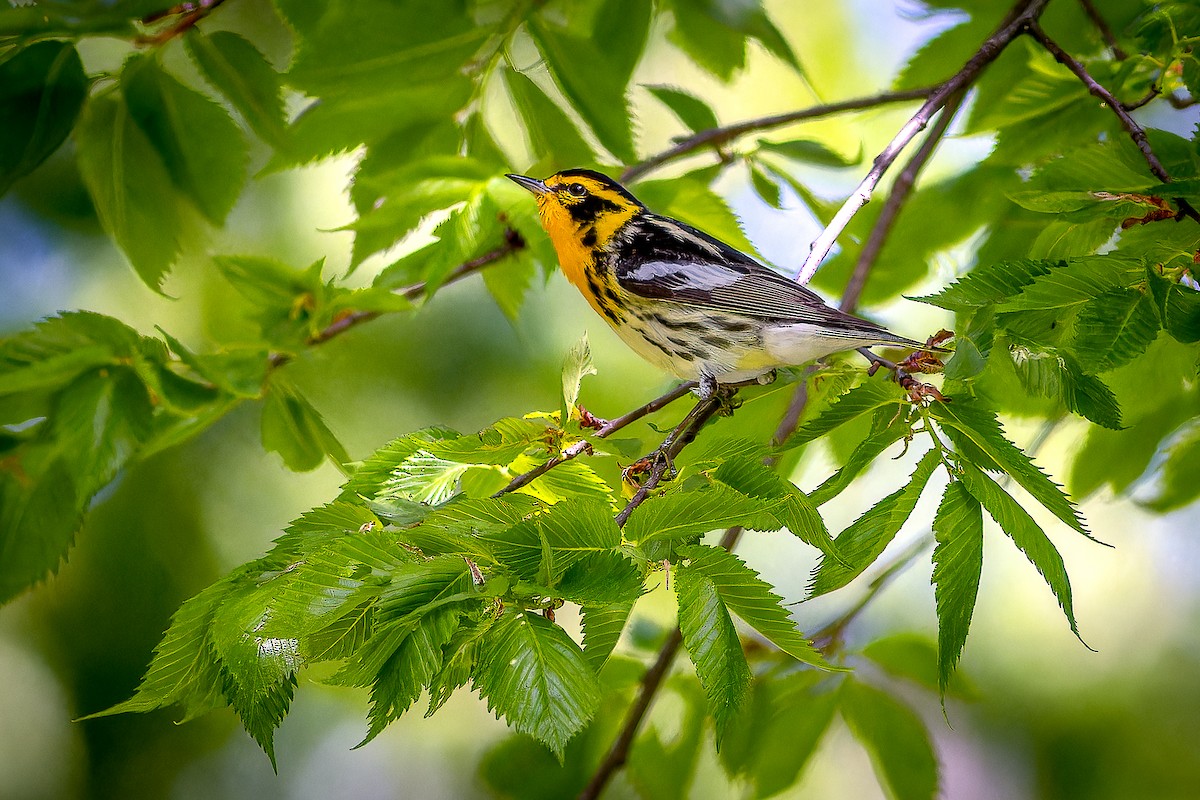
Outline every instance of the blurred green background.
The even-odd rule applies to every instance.
[[[366,693],[302,681],[295,707],[278,734],[279,776],[228,711],[177,726],[169,712],[71,722],[130,696],[176,606],[227,570],[262,553],[290,519],[332,497],[341,477],[332,466],[296,475],[260,447],[256,407],[244,406],[187,445],[136,465],[99,496],[69,560],[54,579],[0,611],[0,798],[469,798],[488,794],[475,765],[506,732],[475,697],[462,691],[436,719],[406,716],[363,750],[350,751],[365,731]],[[1107,550],[1076,536],[1056,536],[1072,579],[1085,648],[1072,636],[1038,574],[1011,547],[989,547],[974,627],[962,664],[976,697],[948,702],[946,722],[935,696],[910,691],[935,735],[948,798],[1192,798],[1200,796],[1200,540],[1196,507],[1159,517],[1141,509],[1135,496],[1091,498],[1082,508]],[[313,351],[287,369],[355,458],[412,429],[439,423],[470,432],[502,416],[556,407],[561,356],[586,329],[601,372],[584,383],[583,404],[601,416],[614,416],[662,392],[668,382],[629,353],[559,276],[533,289],[519,323],[509,324],[476,278],[448,287],[419,313],[376,321]],[[116,316],[147,333],[157,324],[199,350],[239,340],[244,308],[201,252],[178,264],[161,298],[145,288],[99,230],[70,160],[60,153],[0,201],[0,333],[15,332],[56,309],[88,308]],[[858,0],[842,4],[769,3],[772,15],[790,36],[815,85],[840,98],[884,88],[904,57],[955,17],[918,18],[916,5]],[[330,275],[349,263],[350,235],[331,231],[353,218],[345,193],[349,158],[255,180],[209,251],[270,255],[300,266],[325,256]],[[679,84],[710,100],[723,120],[734,120],[818,102],[812,89],[755,48],[745,73],[731,86],[719,85],[655,36],[633,82]],[[852,643],[894,632],[936,636],[927,558],[890,585],[849,632]],[[835,728],[787,798],[869,798],[881,796],[866,756],[843,728]],[[732,177],[719,186],[742,217],[751,240],[776,265],[795,267],[816,227],[802,209],[771,210]],[[805,132],[844,152],[877,152],[906,117],[893,109],[814,123]],[[765,536],[747,540],[740,552],[786,595],[799,598],[812,563],[808,554]],[[896,484],[886,466],[829,512],[835,530]],[[1051,474],[1065,477],[1084,423],[1072,420],[1056,428],[1040,455]],[[845,590],[796,608],[802,629],[813,629],[851,605],[865,584],[863,578]],[[986,152],[990,142],[952,136],[929,171],[936,178]],[[918,333],[939,323],[927,308],[902,301],[878,314],[901,332]],[[676,130],[635,91],[643,149],[661,148]],[[843,195],[858,175],[811,169],[799,176],[823,197]],[[696,797],[737,796],[713,761],[695,782]],[[831,464],[815,452],[793,477],[807,490],[827,475]],[[893,547],[899,552],[920,536],[934,509],[922,507]],[[958,267],[953,253],[939,254],[932,286],[946,281]],[[102,40],[85,43],[84,58],[99,64],[116,51]],[[1037,431],[1018,422],[1011,430],[1027,443]],[[1195,118],[1170,123],[1187,136]],[[361,267],[364,283],[384,260]],[[610,796],[630,792],[618,781]]]

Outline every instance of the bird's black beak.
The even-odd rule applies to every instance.
[[[541,196],[551,191],[542,180],[540,180],[526,176],[511,173],[505,175],[510,179],[536,196]]]

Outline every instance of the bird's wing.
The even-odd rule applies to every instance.
[[[693,257],[683,261],[664,261],[650,260],[625,264],[617,268],[617,281],[625,289],[639,296],[715,311],[722,311],[783,323],[804,323],[822,326],[832,336],[844,336],[851,339],[877,339],[881,341],[909,342],[879,326],[832,308],[811,290],[742,256],[743,260],[733,263]]]

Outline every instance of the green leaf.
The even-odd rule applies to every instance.
[[[704,697],[700,683],[691,675],[675,675],[667,678],[660,693],[674,712],[668,717],[651,715],[631,747],[627,768],[628,778],[642,797],[658,800],[683,800],[692,797],[698,762],[702,753],[705,730]]]
[[[312,405],[290,383],[275,374],[263,403],[261,428],[263,445],[266,450],[279,453],[288,468],[297,471],[309,471],[321,465],[327,455],[338,464],[349,463],[349,456]]]
[[[854,158],[849,158],[833,150],[823,143],[813,140],[794,140],[778,142],[760,139],[758,143],[759,150],[779,155],[790,160],[820,166],[840,168],[855,166],[862,161],[862,148]]]
[[[565,95],[607,149],[623,162],[632,163],[636,158],[626,97],[627,85],[646,43],[651,17],[651,7],[637,0],[603,0],[591,14],[591,24],[576,22],[565,28],[550,21],[547,14],[537,13],[530,20],[530,31],[552,74]]]
[[[184,37],[185,46],[206,79],[224,95],[263,140],[277,147],[286,146],[286,117],[282,92],[282,79],[254,44],[232,31],[216,31],[208,35],[193,27]]]
[[[69,134],[87,96],[88,86],[79,55],[72,43],[60,41],[41,41],[23,48],[0,62],[0,197],[4,194],[16,179],[32,171],[58,148]]]
[[[537,164],[546,164],[548,172],[591,164],[596,159],[592,149],[583,138],[575,124],[546,94],[531,77],[519,72],[504,68],[503,73],[506,84],[520,114]]]
[[[750,701],[728,727],[718,756],[730,776],[748,778],[754,785],[753,798],[773,797],[795,783],[829,726],[837,707],[838,693],[819,683],[820,675],[812,671],[798,671],[777,679],[758,678],[754,684]]]
[[[143,281],[153,289],[159,290],[161,281],[178,254],[183,218],[171,177],[159,153],[131,116],[123,95],[111,93],[92,98],[86,105],[74,131],[80,172],[102,225],[125,254]]]
[[[894,443],[909,434],[909,426],[901,417],[888,408],[882,408],[876,411],[872,424],[871,432],[856,446],[842,466],[811,493],[809,500],[813,506],[820,506],[836,497],[850,485],[858,475],[889,447]]]
[[[1061,557],[1051,541],[1033,519],[1008,493],[989,477],[974,467],[963,465],[961,480],[968,490],[982,505],[1041,574],[1055,595],[1069,623],[1072,632],[1079,636],[1073,610],[1071,589],[1067,573]]]
[[[690,546],[677,549],[678,554],[688,560],[688,568],[701,574],[711,581],[724,605],[786,654],[804,663],[832,670],[828,662],[796,628],[789,613],[782,607],[782,599],[772,591],[772,587],[736,556],[719,547]]]
[[[1022,288],[1021,293],[998,306],[996,311],[1026,311],[1065,310],[1086,305],[1112,290],[1125,290],[1145,280],[1145,267],[1139,260],[1115,255],[1073,258],[1035,278]]]
[[[734,72],[744,68],[747,34],[732,28],[707,13],[707,3],[697,3],[692,0],[667,0],[674,20],[672,29],[668,34],[668,38],[700,66],[723,81],[728,83]]]
[[[978,692],[959,671],[951,673],[945,687],[940,687],[939,666],[939,642],[917,633],[899,633],[873,640],[863,648],[862,654],[892,676],[912,682],[931,691],[941,691],[944,696],[952,696],[972,700],[979,698]]]
[[[1117,289],[1101,295],[1082,309],[1076,323],[1076,335],[1072,347],[1082,366],[1089,373],[1104,372],[1127,363],[1141,355],[1156,338],[1160,325],[1156,305],[1150,293],[1132,289]]]
[[[590,345],[586,333],[573,345],[566,355],[562,370],[562,413],[561,420],[564,425],[568,418],[574,413],[580,390],[582,380],[585,376],[598,374],[592,360]]]
[[[751,681],[751,674],[735,627],[715,582],[701,572],[686,565],[680,565],[673,571],[677,595],[679,625],[683,640],[707,696],[709,709],[715,721],[718,744],[727,726],[747,698]]]
[[[1178,283],[1163,281],[1166,285],[1161,288],[1160,309],[1164,329],[1179,342],[1191,344],[1200,341],[1200,292],[1188,286]],[[1162,284],[1151,284],[1156,288]]]
[[[937,544],[933,554],[934,567],[932,581],[934,585],[939,625],[938,642],[938,686],[943,696],[956,666],[967,637],[979,587],[983,559],[982,514],[980,503],[961,482],[955,481],[948,484],[932,525]]]
[[[221,667],[211,643],[209,629],[214,615],[233,587],[233,575],[215,583],[184,603],[173,615],[168,630],[156,647],[151,662],[136,691],[132,697],[105,710],[86,716],[83,720],[131,712],[147,712],[177,703],[183,706],[185,718],[189,719],[223,705]]]
[[[773,208],[783,209],[780,184],[755,162],[751,161],[749,165],[752,185],[756,193],[761,199]]]
[[[594,672],[599,673],[618,643],[619,639],[632,610],[633,602],[602,605],[582,604],[580,609],[584,657]]]
[[[596,712],[600,702],[600,688],[595,675],[579,648],[560,627],[540,616],[529,612],[510,610],[484,634],[479,643],[479,663],[474,675],[474,686],[488,703],[488,709],[502,716],[519,732],[533,736],[561,758],[567,742],[584,727]]]
[[[857,681],[847,680],[840,690],[840,710],[854,736],[866,749],[880,781],[897,800],[931,800],[937,796],[939,779],[937,761],[925,726],[910,708],[886,693]]]
[[[296,684],[296,673],[301,663],[297,640],[258,637],[247,633],[238,633],[234,639],[226,632],[214,634],[214,646],[221,659],[223,683],[222,692],[237,714],[246,730],[264,750],[277,772],[274,748],[274,732],[288,712]],[[221,625],[214,619],[214,625]]]
[[[634,510],[624,526],[625,537],[634,542],[684,540],[718,529],[738,525],[753,529],[774,530],[781,525],[772,512],[778,503],[775,499],[765,500],[753,498],[720,484],[714,484],[695,491],[677,491],[649,498]]]
[[[1020,293],[1037,278],[1048,274],[1059,263],[1051,261],[1018,260],[1000,262],[977,267],[937,294],[912,299],[956,312],[962,313],[1001,302]]]
[[[209,221],[218,225],[223,222],[239,196],[246,177],[247,147],[241,132],[225,110],[205,96],[188,88],[162,69],[153,57],[143,56],[128,62],[122,74],[122,87],[130,114],[160,156],[172,181]]]
[[[1050,480],[1030,459],[1027,455],[1007,439],[995,414],[976,403],[965,401],[951,404],[935,403],[929,409],[931,416],[938,421],[956,446],[964,445],[976,448],[990,463],[976,462],[977,466],[988,470],[1005,472],[1032,496],[1069,527],[1091,538],[1079,513],[1057,484]]]
[[[563,599],[580,604],[629,605],[643,593],[643,577],[638,568],[617,550],[592,552],[586,555],[566,569],[556,590]]]
[[[419,697],[423,689],[428,686],[443,664],[443,648],[457,629],[459,621],[459,611],[445,608],[430,613],[421,618],[414,629],[403,640],[380,670],[371,688],[371,707],[368,713],[369,727],[367,735],[355,748],[363,746],[372,740],[389,724],[404,714]]]
[[[874,562],[896,535],[911,514],[927,482],[940,462],[938,451],[934,448],[924,455],[906,485],[881,500],[840,533],[834,540],[842,560],[823,558],[815,571],[809,588],[810,596],[817,596],[845,586]]]
[[[742,493],[754,498],[775,503],[769,512],[794,535],[827,555],[837,558],[835,545],[813,501],[793,484],[765,465],[762,460],[752,457],[735,457],[722,463],[713,475],[716,479]]]
[[[524,579],[536,582],[543,586],[553,587],[560,581],[568,568],[591,553],[615,550],[620,544],[620,532],[612,518],[610,507],[601,501],[586,499],[571,499],[557,503],[541,514],[507,529],[481,532],[478,537],[491,547],[498,561]]]
[[[1025,389],[1031,394],[1061,400],[1067,408],[1080,414],[1095,423],[1115,430],[1121,428],[1120,408],[1111,390],[1098,377],[1084,374],[1074,361],[1060,355],[1031,352],[1024,348],[1014,348],[1011,352],[1015,372]]]
[[[711,108],[702,100],[691,93],[675,87],[659,84],[645,86],[654,96],[671,110],[680,121],[692,132],[696,132],[719,127],[717,117]]]
[[[853,420],[884,406],[898,406],[901,399],[901,393],[893,382],[878,380],[867,380],[852,389],[820,415],[804,424],[781,446],[785,450],[808,443]]]

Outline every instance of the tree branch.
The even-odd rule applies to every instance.
[[[905,166],[894,183],[878,218],[861,250],[839,306],[841,310],[850,313],[857,307],[868,277],[901,210],[910,195],[917,176],[933,154],[955,116],[965,96],[965,89],[949,97],[936,122],[918,150]]]
[[[134,44],[154,46],[159,46],[181,35],[215,10],[225,0],[197,0],[193,2],[185,2],[173,7],[143,17],[140,21],[143,26],[149,26],[169,17],[179,17],[171,25],[155,33],[143,33],[134,38]]]
[[[626,182],[634,180],[670,161],[704,148],[718,146],[748,133],[778,127],[797,122],[851,111],[864,110],[893,103],[927,98],[937,87],[923,88],[880,93],[876,95],[825,104],[780,114],[747,120],[726,126],[705,130],[683,139],[673,146],[626,169],[619,180]]]
[[[1122,125],[1141,151],[1153,174],[1163,183],[1169,183],[1171,178],[1150,147],[1145,131],[1131,116],[1122,104],[1090,75],[1083,64],[1064,51],[1056,42],[1049,37],[1036,21],[1030,21],[1027,27],[1028,33],[1044,47],[1058,62],[1066,67],[1085,85],[1090,93],[1098,98],[1116,114]]]
[[[1079,0],[1085,13],[1095,26],[1115,59],[1124,61],[1128,56],[1119,45],[1111,28],[1095,7],[1092,0]]]
[[[1042,13],[1048,0],[1021,0],[1009,14],[996,32],[992,34],[958,72],[934,91],[918,111],[901,129],[889,144],[875,159],[870,171],[846,201],[822,233],[811,244],[809,254],[796,275],[796,281],[807,283],[855,214],[869,201],[872,193],[886,171],[915,136],[926,127],[931,117],[953,97],[972,84],[982,71],[1018,36]]]
[[[442,286],[455,282],[509,255],[526,247],[526,242],[517,230],[509,228],[504,233],[504,244],[476,258],[463,263],[453,269],[441,283]],[[355,310],[346,312],[334,320],[324,328],[308,337],[305,343],[309,346],[320,345],[361,324],[380,317],[382,312],[374,311]],[[395,290],[395,293],[410,299],[416,299],[427,292],[428,282],[420,282]],[[269,361],[272,369],[280,367],[294,359],[293,353],[277,352],[271,354]]]
[[[696,381],[685,382],[646,404],[616,419],[606,423],[598,429],[595,435],[598,438],[604,438],[649,414],[662,408],[686,394],[697,386]],[[591,450],[590,442],[586,439],[582,439],[536,467],[516,477],[507,485],[492,495],[493,498],[520,489],[547,472],[561,464]]]

